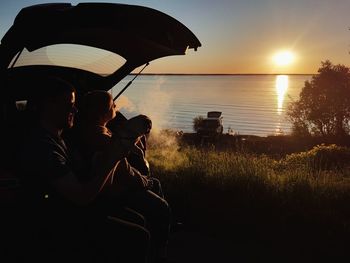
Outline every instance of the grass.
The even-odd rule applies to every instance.
[[[175,141],[167,145],[151,143],[147,155],[153,176],[160,178],[168,200],[173,208],[175,216],[189,227],[225,238],[236,240],[240,244],[247,244],[246,248],[261,249],[270,256],[277,252],[285,254],[295,245],[297,250],[292,254],[311,258],[316,250],[320,250],[323,258],[326,251],[334,257],[342,255],[343,245],[347,242],[350,231],[350,149],[334,145],[319,145],[308,151],[290,154],[277,159],[264,154],[254,154],[241,151],[217,151],[214,147],[202,149],[191,146],[178,146]]]

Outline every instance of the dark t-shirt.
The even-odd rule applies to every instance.
[[[85,226],[95,218],[88,207],[78,206],[69,200],[65,199],[62,194],[55,189],[53,181],[70,173],[75,173],[74,163],[66,146],[63,140],[54,136],[44,129],[41,128],[34,131],[29,137],[27,141],[19,152],[18,175],[21,181],[23,192],[23,205],[22,214],[25,218],[26,224],[30,227],[48,229],[48,232],[54,231],[55,235],[63,237],[66,243],[67,234],[71,237],[71,233],[84,233]]]
[[[22,182],[27,201],[34,202],[41,204],[50,202],[50,204],[62,204],[66,202],[63,198],[52,186],[53,180],[66,175],[71,172],[75,172],[74,166],[66,146],[63,140],[54,136],[44,129],[42,128],[38,128],[29,136],[28,140],[20,151],[19,158],[18,175]]]

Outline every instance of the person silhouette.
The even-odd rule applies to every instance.
[[[29,254],[37,261],[62,262],[62,260],[73,260],[72,250],[80,261],[83,258],[90,260],[94,258],[100,262],[147,262],[149,257],[150,237],[149,231],[141,225],[126,221],[111,215],[107,215],[96,212],[95,203],[102,194],[119,162],[124,159],[136,142],[131,139],[125,141],[115,137],[95,161],[96,165],[89,170],[83,169],[90,175],[81,175],[80,163],[73,156],[63,137],[64,131],[73,127],[75,115],[77,111],[75,104],[76,91],[72,85],[57,77],[44,77],[37,80],[36,87],[38,91],[33,99],[35,105],[37,120],[36,125],[19,151],[17,171],[23,185],[25,199],[23,207],[28,217],[21,226],[25,232],[19,240],[27,248],[23,252],[25,260]],[[80,180],[85,176],[86,180]]]
[[[146,221],[146,228],[150,231],[151,237],[151,244],[152,254],[155,259],[166,257],[166,252],[169,235],[171,217],[170,207],[164,197],[159,180],[148,175],[143,174],[135,167],[130,162],[126,156],[124,159],[120,160],[113,174],[109,183],[109,187],[100,203],[102,207],[106,208],[108,213],[113,213],[116,207],[121,206],[129,207],[144,216]],[[129,152],[140,157],[139,160],[143,160],[145,156],[145,146],[141,141],[144,136],[150,132],[152,125],[151,121],[146,115],[139,115],[129,120],[123,122],[117,129],[112,132],[108,127],[108,123],[114,119],[117,113],[117,108],[110,93],[99,90],[94,90],[84,95],[80,104],[76,130],[77,146],[87,162],[93,167],[100,164],[96,163],[102,153],[108,148],[115,138],[125,141],[131,140],[136,142]]]

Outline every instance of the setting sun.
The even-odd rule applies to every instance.
[[[292,63],[293,63],[295,56],[291,51],[281,51],[277,53],[273,56],[274,63],[279,66],[283,66],[290,65]]]

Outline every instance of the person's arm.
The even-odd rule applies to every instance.
[[[129,169],[131,177],[131,187],[135,188],[136,189],[148,189],[150,185],[149,185],[151,182],[146,175],[142,175],[139,171],[130,165],[129,164]]]
[[[124,159],[120,161],[117,168],[116,168],[114,176],[115,176],[117,183],[116,185],[115,185],[117,189],[121,187],[123,188],[125,187],[129,189],[139,190],[143,189],[147,189],[149,185],[149,181],[147,176],[143,175],[128,162],[127,158],[124,158]]]
[[[124,158],[132,147],[134,147],[135,142],[118,138],[113,138],[105,151],[102,152],[96,160],[93,169],[91,179],[87,182],[82,184],[77,178],[77,177],[71,170],[64,175],[59,177],[53,181],[53,186],[67,199],[78,205],[86,205],[93,201],[97,195],[102,189],[109,178],[113,173],[119,161]]]

